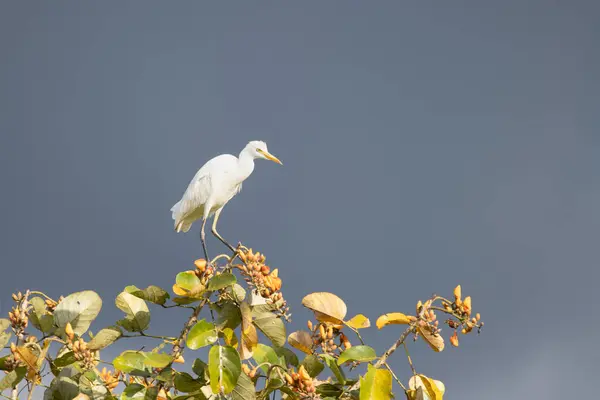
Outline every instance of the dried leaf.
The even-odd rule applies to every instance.
[[[428,325],[424,327],[418,327],[418,331],[421,336],[434,351],[439,352],[443,351],[444,347],[444,341],[443,337],[439,334],[434,335],[431,331],[432,327],[431,329]]]
[[[347,307],[341,298],[331,293],[325,292],[317,292],[308,295],[303,298],[302,303],[304,306],[315,312],[315,317],[322,322],[328,322],[336,324],[342,324],[347,312]]]
[[[312,349],[313,342],[310,333],[305,331],[300,330],[292,333],[288,337],[288,341],[290,345],[299,350],[307,354],[312,354]]]
[[[422,389],[424,393],[423,399],[429,398],[431,400],[442,400],[445,392],[445,387],[443,383],[439,380],[435,380],[424,375],[421,374],[411,377],[409,381],[409,388],[413,390]]]

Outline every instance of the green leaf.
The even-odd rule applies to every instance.
[[[135,286],[131,285],[126,287],[125,291],[133,295],[134,296],[152,303],[160,305],[164,305],[170,297],[169,293],[163,289],[157,286],[151,285],[144,289],[140,289]]]
[[[5,375],[0,382],[0,392],[4,390],[12,388],[16,386],[25,376],[27,369],[26,367],[19,367]]]
[[[299,367],[299,361],[297,356],[294,352],[287,348],[283,347],[275,347],[274,349],[278,356],[280,357],[284,357],[285,361],[288,366],[290,365],[295,367]]]
[[[60,377],[54,381],[48,390],[52,393],[50,397],[53,400],[71,400],[76,397],[79,393],[79,388],[78,383],[71,378],[67,377]],[[48,396],[45,393],[44,397]]]
[[[241,373],[239,378],[237,384],[233,390],[232,395],[232,400],[256,400],[256,391],[254,383],[245,373]]]
[[[29,318],[34,327],[41,331],[45,333],[51,333],[54,329],[54,319],[52,315],[46,311],[46,303],[42,298],[38,297],[31,297],[30,302],[33,306],[33,312],[30,313]]]
[[[324,398],[327,397],[332,397],[337,399],[339,396],[343,391],[343,386],[339,385],[336,385],[328,383],[323,383],[316,387],[316,392]]]
[[[77,360],[75,356],[73,351],[69,351],[56,358],[54,361],[55,366],[62,368],[72,364],[76,362]]]
[[[5,318],[0,318],[0,332],[3,332],[7,330],[11,325],[10,320]]]
[[[280,347],[284,345],[286,341],[286,331],[285,326],[282,320],[270,312],[265,313],[254,313],[254,318],[253,323],[276,347]]]
[[[57,306],[54,312],[54,324],[63,330],[67,323],[70,323],[75,333],[80,336],[88,329],[91,323],[100,312],[102,305],[102,301],[98,294],[92,291],[82,291],[71,294],[62,300]]]
[[[9,357],[8,354],[7,356],[1,357],[0,358],[0,370],[1,370],[5,371],[7,367],[6,364],[6,362]]]
[[[168,368],[163,368],[160,372],[156,377],[156,379],[160,381],[165,383],[170,386],[173,386],[174,382],[175,372],[171,367],[166,367]]]
[[[208,373],[208,366],[205,362],[200,359],[195,359],[192,366],[192,371],[201,379],[202,379],[205,383],[208,378],[207,371]]]
[[[201,300],[200,298],[186,297],[175,297],[174,299],[173,297],[173,302],[179,305],[187,305]]]
[[[242,319],[240,309],[238,305],[230,301],[225,301],[220,304],[216,305],[211,305],[211,308],[215,309],[219,315],[216,322],[216,325],[219,330],[222,330],[226,328],[234,329],[240,325]]]
[[[9,342],[12,335],[12,333],[8,332],[4,332],[0,333],[0,348],[2,348]]]
[[[360,400],[387,400],[392,398],[392,378],[391,374],[388,370],[378,369],[369,364],[368,367],[368,371],[365,376],[360,378]]]
[[[85,394],[92,400],[106,400],[108,392],[104,384],[99,378],[93,371],[86,371],[79,379],[79,389],[81,393]]]
[[[126,386],[120,397],[120,400],[132,400],[136,399],[139,400],[144,399],[146,390],[145,386],[137,383],[133,383]]]
[[[202,347],[210,345],[216,342],[218,338],[218,336],[215,325],[206,321],[202,319],[193,326],[189,332],[187,337],[186,342],[187,347],[193,350],[196,350]]]
[[[153,352],[144,353],[145,358],[144,363],[147,366],[157,368],[163,368],[170,364],[173,360],[173,357],[169,354]]]
[[[115,302],[116,306],[126,314],[126,319],[116,322],[125,329],[140,332],[148,328],[150,320],[150,313],[145,301],[126,292],[122,292],[117,297]]]
[[[190,291],[192,290],[201,284],[200,280],[197,276],[193,271],[186,271],[177,274],[176,279],[176,284],[181,287]]]
[[[357,345],[343,351],[340,355],[337,361],[337,364],[340,365],[348,361],[368,362],[374,360],[377,356],[375,350],[369,346],[363,345]]]
[[[228,289],[234,299],[239,303],[243,302],[245,300],[246,296],[246,291],[242,286],[237,283],[235,283],[232,287]]]
[[[225,272],[218,275],[213,276],[208,282],[208,290],[213,291],[225,288],[232,285],[237,282],[236,276],[231,273]]]
[[[254,349],[252,356],[257,363],[257,364],[268,363],[272,365],[281,365],[279,356],[277,354],[274,349],[268,346],[261,343],[258,343]],[[269,365],[264,365],[260,367],[266,374],[269,369]]]
[[[222,391],[225,395],[231,393],[235,387],[241,373],[241,361],[238,353],[232,346],[224,346],[214,345],[209,352],[209,364],[210,384],[212,391],[216,394]]]
[[[98,350],[106,348],[117,340],[123,335],[119,327],[115,326],[111,326],[106,328],[101,329],[88,344],[88,348],[91,350]]]
[[[133,351],[128,350],[124,352],[113,360],[114,368],[123,372],[138,376],[150,376],[150,374],[147,370],[144,362],[146,358],[143,352]]]
[[[202,388],[203,384],[200,380],[195,379],[187,373],[183,372],[178,372],[175,376],[174,382],[175,388],[179,391],[186,393],[196,392]]]
[[[323,371],[325,367],[319,360],[317,356],[313,355],[307,355],[301,364],[307,371],[312,378],[316,377]]]
[[[342,369],[340,369],[337,363],[335,358],[328,354],[321,354],[320,356],[331,370],[334,374],[336,378],[339,383],[345,383],[345,375]]]

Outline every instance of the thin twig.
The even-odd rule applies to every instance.
[[[413,323],[402,333],[398,339],[378,360],[374,365],[374,368],[379,368],[386,363],[389,356],[396,351],[397,348],[404,343],[409,334],[413,331],[415,327]],[[360,380],[347,390],[349,392],[356,389],[360,387]]]
[[[408,362],[413,373],[413,377],[417,375],[417,373],[411,359],[406,343],[403,343],[403,344],[408,361]]]
[[[407,389],[399,379],[394,372],[387,362],[386,361],[385,365],[388,370],[389,370],[393,377],[396,381],[402,388],[406,393],[406,391]]]

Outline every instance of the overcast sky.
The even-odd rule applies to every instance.
[[[2,184],[0,238],[0,312],[7,314],[13,290],[40,289],[55,297],[84,289],[96,290],[104,299],[103,311],[91,329],[97,330],[121,317],[113,299],[127,284],[171,286],[177,272],[193,267],[192,261],[201,256],[197,225],[186,235],[173,233],[170,210],[198,168],[211,157],[223,153],[237,154],[249,140],[265,140],[284,166],[260,160],[241,193],[223,210],[219,232],[232,242],[240,241],[267,254],[270,266],[279,268],[294,317],[292,328],[301,329],[310,315],[299,303],[311,291],[332,291],[346,300],[350,314],[365,313],[373,322],[381,312],[413,311],[415,302],[436,293],[449,295],[458,282],[487,323],[482,335],[463,338],[460,348],[434,354],[421,341],[413,345],[413,357],[418,371],[446,382],[447,399],[561,399],[597,395],[599,307],[600,161],[600,51],[600,7],[596,1],[510,1],[496,2],[460,1],[444,2],[196,2],[192,1],[2,2],[0,6],[0,180]],[[186,313],[153,308],[152,333],[176,335]],[[366,336],[381,353],[401,331],[368,329]],[[401,353],[391,359],[403,380],[411,374]],[[211,236],[208,249],[214,254],[224,248]]]

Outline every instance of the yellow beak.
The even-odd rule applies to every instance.
[[[258,149],[259,152],[263,154],[266,158],[281,165],[283,165],[281,161],[278,158],[271,154],[267,152],[260,149]]]

